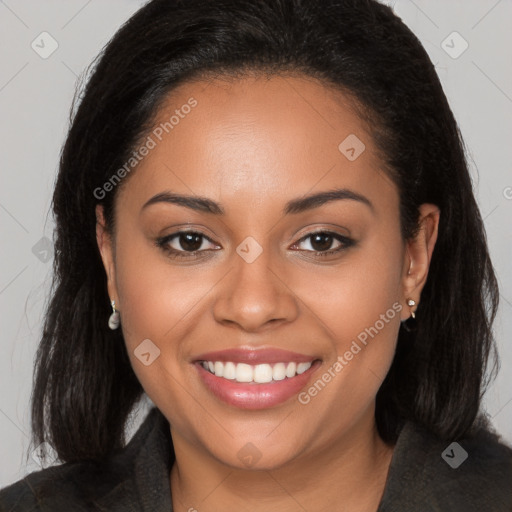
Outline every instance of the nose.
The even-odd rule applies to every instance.
[[[235,326],[249,332],[256,332],[264,330],[271,326],[294,321],[299,313],[298,299],[293,292],[293,287],[287,281],[284,271],[271,264],[269,252],[265,251],[253,262],[249,263],[235,253],[234,257],[233,270],[228,275],[215,302],[213,310],[214,316],[217,322],[227,325]]]

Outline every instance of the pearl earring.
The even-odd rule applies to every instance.
[[[416,303],[413,299],[407,299],[407,304],[410,308],[411,307],[417,304]],[[414,320],[415,318],[415,312],[413,311],[411,311],[411,315]]]
[[[113,300],[112,299],[111,303],[113,311],[109,318],[108,325],[110,329],[114,330],[118,328],[120,324],[120,316],[119,311],[116,311],[115,305],[115,301]]]

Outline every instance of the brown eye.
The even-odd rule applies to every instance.
[[[354,245],[355,241],[342,235],[336,233],[325,231],[318,231],[302,238],[292,247],[297,247],[305,243],[306,247],[301,249],[307,252],[313,252],[320,256],[328,255],[338,253]],[[335,242],[337,244],[334,249],[332,247]]]
[[[186,251],[195,251],[201,248],[203,238],[201,234],[195,233],[180,233],[177,238],[178,245]]]
[[[212,247],[208,248],[208,243],[213,244],[211,240],[202,233],[189,231],[180,231],[156,240],[156,245],[173,257],[195,257],[197,252],[205,252]]]
[[[332,244],[335,238],[331,235],[326,233],[316,233],[310,236],[311,242],[310,244],[315,251],[323,251],[331,249]]]

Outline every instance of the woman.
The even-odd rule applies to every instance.
[[[219,0],[153,0],[136,13],[109,42],[88,82],[64,146],[53,203],[57,226],[55,283],[38,354],[32,406],[34,445],[48,441],[63,464],[36,472],[0,492],[1,510],[346,511],[511,510],[512,449],[500,441],[480,409],[499,293],[465,159],[462,140],[431,61],[415,36],[389,8],[372,0]],[[155,405],[127,447],[123,432],[129,414],[144,395]]]

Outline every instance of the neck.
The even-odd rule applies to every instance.
[[[186,441],[171,429],[176,456],[170,477],[172,499],[175,512],[210,512],[228,508],[261,512],[277,511],[284,512],[302,510],[314,510],[319,512],[337,510],[349,510],[353,512],[376,512],[384,490],[393,449],[382,441],[376,429],[373,414],[359,423],[334,443],[327,444],[320,450],[300,455],[283,466],[269,470],[253,470],[233,468],[210,456]]]

